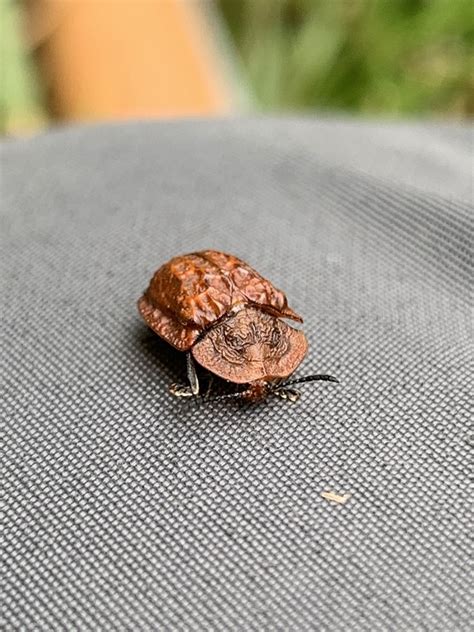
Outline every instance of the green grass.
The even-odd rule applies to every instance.
[[[219,4],[239,53],[244,73],[255,95],[258,106],[264,110],[314,110],[348,111],[371,115],[432,115],[456,117],[467,117],[474,112],[473,52],[474,26],[474,3],[469,0],[220,0]]]

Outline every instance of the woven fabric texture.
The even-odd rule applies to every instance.
[[[462,631],[472,629],[474,603],[469,575],[468,463],[474,436],[468,425],[472,372],[472,334],[469,305],[472,294],[472,131],[462,126],[388,124],[306,119],[259,119],[123,124],[72,128],[2,145],[2,295],[1,402],[5,512],[2,630],[325,631]],[[266,405],[240,406],[230,401],[179,401],[168,393],[167,384],[185,377],[184,359],[150,332],[137,314],[136,301],[156,268],[172,256],[205,248],[224,250],[243,258],[287,293],[291,307],[304,316],[310,350],[297,375],[319,372],[337,376],[342,383],[308,383],[296,405],[271,398]],[[324,492],[346,495],[344,504],[326,498]]]

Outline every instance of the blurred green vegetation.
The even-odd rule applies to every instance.
[[[0,134],[11,132],[27,132],[41,126],[45,120],[45,113],[42,106],[41,91],[33,63],[27,52],[23,37],[21,7],[20,3],[13,0],[0,0]]]
[[[418,115],[466,118],[474,113],[474,0],[215,0],[229,29],[254,106],[265,111],[306,111],[311,110],[394,116]],[[47,115],[42,103],[42,89],[21,28],[22,4],[19,0],[0,0],[0,133],[25,132],[43,125]]]
[[[474,113],[473,51],[474,29],[474,0],[218,0],[240,56],[244,74],[256,96],[257,106],[265,110],[303,110],[312,109],[390,115],[433,115],[460,118]]]

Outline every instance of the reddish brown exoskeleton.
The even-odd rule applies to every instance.
[[[272,393],[290,401],[296,401],[300,394],[292,385],[317,380],[338,381],[329,375],[315,375],[284,382],[300,364],[307,351],[307,341],[303,332],[288,325],[284,318],[302,323],[302,318],[288,306],[286,296],[244,262],[234,256],[210,250],[174,257],[157,270],[145,292],[138,302],[139,311],[150,328],[178,350],[186,352],[188,385],[171,384],[170,390],[175,396],[188,397],[199,395],[200,387],[193,359],[210,372],[232,383],[247,385],[246,389],[226,396],[256,401],[264,399]]]

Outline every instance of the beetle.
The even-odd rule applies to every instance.
[[[220,397],[234,397],[255,402],[273,394],[294,403],[301,395],[293,386],[300,383],[322,380],[337,382],[335,378],[328,375],[314,375],[286,381],[300,364],[307,352],[308,344],[304,332],[284,322],[289,319],[302,324],[303,319],[289,307],[285,294],[277,289],[250,266],[235,256],[214,250],[205,250],[172,258],[155,272],[148,287],[137,303],[139,312],[149,327],[162,338],[178,350],[186,353],[187,385],[172,383],[169,392],[178,397],[193,397],[199,394],[200,388],[195,361],[211,373],[235,384],[246,384],[245,390]]]

